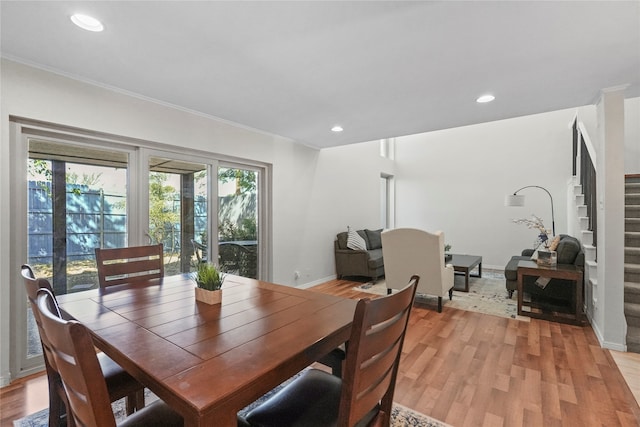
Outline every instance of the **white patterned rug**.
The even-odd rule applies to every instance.
[[[470,277],[469,286],[469,293],[456,290],[464,288],[464,276],[456,275],[454,281],[453,299],[443,298],[443,306],[468,311],[477,312],[529,322],[530,317],[517,315],[517,293],[510,300],[505,285],[505,279],[502,271],[483,271],[483,278]],[[360,291],[384,296],[387,292],[385,280],[380,280],[373,284],[369,282],[353,288]],[[417,293],[415,301],[437,309],[437,297]]]
[[[450,425],[437,420],[396,403],[394,403],[392,410],[390,427],[408,427],[412,426],[429,427],[451,427]],[[48,408],[47,408],[13,422],[14,427],[48,427]],[[278,391],[285,385],[301,373],[299,373],[279,386],[267,393],[250,405],[240,411],[239,414],[245,414]],[[112,404],[116,420],[120,420],[125,417],[124,398]],[[147,389],[145,389],[145,401],[147,405],[158,398]]]

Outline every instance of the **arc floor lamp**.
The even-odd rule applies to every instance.
[[[505,198],[505,206],[512,206],[512,207],[525,205],[525,196],[516,194],[520,191],[529,188],[538,188],[546,192],[550,199],[551,203],[552,227],[552,232],[555,237],[555,227],[554,208],[552,195],[550,193],[546,188],[540,186],[534,185],[530,185],[521,188],[517,190],[512,194],[507,195]]]

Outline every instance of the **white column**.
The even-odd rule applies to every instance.
[[[600,335],[601,343],[604,347],[619,350],[626,350],[625,338],[627,329],[624,314],[624,140],[624,87],[603,90],[597,108],[599,137],[600,141],[597,157],[597,185],[598,215],[597,222],[598,272],[597,303],[594,314],[596,332]]]

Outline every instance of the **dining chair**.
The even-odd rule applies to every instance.
[[[443,297],[448,296],[450,300],[453,294],[454,278],[454,269],[452,265],[445,264],[444,241],[444,233],[440,231],[432,233],[423,230],[411,228],[397,228],[381,232],[382,247],[388,291],[391,292],[394,283],[399,283],[405,277],[416,275],[421,277],[420,283],[417,288],[417,293],[430,295],[438,297],[438,312],[442,312],[442,305]]]
[[[408,284],[397,293],[374,299],[361,299],[357,304],[346,354],[346,364],[342,379],[320,369],[308,369],[274,395],[251,411],[244,417],[238,416],[238,425],[256,427],[290,427],[294,426],[315,427],[389,426],[398,368],[407,325],[419,278],[413,275]]]
[[[95,252],[99,282],[101,288],[137,281],[163,277],[164,273],[163,244],[141,246],[118,248],[95,248]]]
[[[75,426],[73,419],[69,417],[69,402],[54,360],[49,351],[50,346],[42,330],[40,318],[36,303],[37,294],[39,289],[46,289],[55,299],[52,288],[48,280],[41,278],[36,278],[31,267],[26,264],[21,266],[21,271],[34,318],[39,331],[48,382],[49,400],[49,426]],[[137,409],[144,407],[144,387],[121,367],[104,353],[100,352],[97,357],[109,391],[109,398],[112,402],[126,397],[126,413],[131,414]]]
[[[49,345],[48,351],[56,365],[68,397],[69,411],[76,425],[81,426],[110,427],[116,426],[115,418],[112,410],[110,396],[104,376],[94,348],[92,337],[84,325],[74,320],[66,320],[62,318],[54,295],[49,290],[42,288],[38,290],[36,303],[43,333]],[[119,426],[180,426],[184,424],[182,417],[171,409],[163,401],[159,400],[128,416],[125,420],[117,424]]]
[[[207,263],[207,246],[193,239],[191,239],[191,243],[192,243],[194,249],[194,253],[198,261],[198,263]]]

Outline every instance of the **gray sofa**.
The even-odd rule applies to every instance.
[[[382,251],[381,234],[382,229],[374,230],[365,229],[356,231],[365,241],[367,250],[353,250],[347,247],[347,232],[338,233],[334,245],[335,260],[337,276],[339,279],[346,276],[359,276],[371,278],[374,282],[380,277],[384,276],[384,268]]]
[[[525,293],[544,297],[552,300],[556,300],[571,303],[574,297],[572,289],[572,285],[570,281],[559,279],[552,279],[544,289],[535,284],[535,277],[526,277],[523,285]],[[585,259],[581,244],[578,239],[571,236],[560,234],[560,240],[556,250],[558,264],[572,264],[583,270]],[[514,291],[517,290],[517,269],[519,261],[524,260],[531,260],[534,250],[532,249],[525,249],[520,256],[513,256],[505,268],[506,288],[511,298]]]

